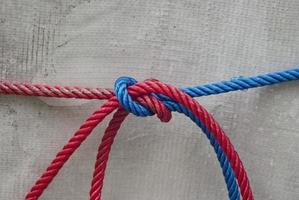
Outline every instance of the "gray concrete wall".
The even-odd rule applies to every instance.
[[[163,0],[159,1],[133,0],[126,1],[116,0],[89,1],[79,0],[56,1],[44,0],[0,0],[0,80],[23,81],[54,84],[111,87],[115,79],[122,75],[130,75],[139,80],[153,77],[180,87],[222,80],[242,75],[244,76],[289,68],[299,64],[299,2],[295,0],[244,0],[240,1],[230,0],[190,0],[178,1]],[[131,115],[122,128],[113,147],[104,186],[104,200],[168,200],[227,199],[224,181],[214,153],[207,140],[198,128],[181,115],[174,114],[172,121],[167,124],[162,124],[155,118],[138,118]],[[299,199],[299,117],[299,98],[298,81],[277,86],[202,98],[197,98],[218,120],[231,139],[244,162],[249,175],[256,199]],[[96,101],[53,101],[37,98],[9,96],[0,95],[0,181],[0,199],[21,199],[54,156],[59,149],[93,110],[103,102]],[[105,122],[94,131],[92,136],[80,147],[45,193],[41,199],[87,199],[97,146],[107,123]]]

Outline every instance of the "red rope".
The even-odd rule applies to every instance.
[[[94,170],[93,177],[91,185],[90,194],[90,200],[100,200],[101,198],[101,191],[103,186],[103,182],[106,168],[109,157],[109,154],[116,135],[122,123],[129,113],[124,110],[125,109],[119,108],[109,123],[108,127],[105,131],[101,144],[99,146],[97,157]]]
[[[90,116],[81,126],[78,131],[76,131],[72,138],[68,142],[59,152],[51,163],[42,175],[37,181],[25,198],[27,200],[37,200],[39,197],[48,186],[59,171],[67,161],[74,152],[76,150],[92,131],[103,119],[117,108],[119,107],[119,104],[115,97],[112,97],[109,101],[105,103]]]
[[[46,85],[36,85],[2,82],[0,85],[0,93],[7,94],[13,94],[31,96],[63,97],[70,98],[105,99],[109,99],[88,118],[74,135],[61,150],[32,188],[25,198],[25,200],[37,200],[70,157],[92,131],[105,117],[118,108],[107,128],[103,137],[102,142],[99,147],[90,193],[90,200],[100,200],[101,196],[101,192],[103,185],[104,175],[108,160],[110,150],[117,132],[128,113],[124,109],[120,107],[119,103],[111,89],[89,89],[77,87],[63,87],[57,86],[53,87]],[[150,109],[163,121],[169,121],[171,117],[171,113],[167,109],[159,100],[149,94],[153,93],[162,94],[181,104],[194,113],[209,130],[213,135],[226,154],[236,175],[242,196],[243,200],[252,200],[254,199],[247,175],[243,166],[242,162],[229,139],[214,118],[201,105],[186,94],[176,88],[158,81],[147,80],[141,83],[138,83],[128,88],[129,94],[137,101]]]
[[[109,99],[114,96],[114,93],[112,89],[106,88],[91,88],[87,87],[83,88],[78,86],[74,87],[64,86],[52,86],[45,84],[44,85],[38,84],[11,82],[3,81],[5,82],[0,82],[0,93],[5,94],[12,94],[26,96],[38,96],[49,97],[66,98],[70,98],[93,99]]]

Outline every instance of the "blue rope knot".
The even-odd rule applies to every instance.
[[[114,87],[114,91],[117,98],[121,106],[128,112],[138,116],[142,117],[151,116],[155,114],[150,110],[133,99],[130,95],[128,91],[128,87],[133,85],[137,83],[137,81],[133,78],[124,76],[119,78],[115,81]]]

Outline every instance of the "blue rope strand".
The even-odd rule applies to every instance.
[[[216,94],[224,93],[239,90],[244,90],[248,89],[253,88],[277,84],[289,81],[299,80],[299,68],[296,68],[283,71],[270,73],[262,75],[255,76],[249,77],[241,77],[225,81],[206,84],[198,86],[182,88],[181,90],[189,95],[189,96],[194,97],[206,96]]]

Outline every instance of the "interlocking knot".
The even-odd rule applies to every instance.
[[[279,72],[275,72],[251,77],[239,77],[234,79],[192,87],[188,87],[179,89],[170,85],[152,79],[137,83],[135,79],[128,77],[122,77],[116,80],[114,90],[110,88],[100,88],[57,86],[23,83],[9,82],[5,81],[0,83],[0,94],[12,94],[26,96],[39,96],[46,97],[108,100],[89,117],[80,127],[58,153],[25,197],[25,200],[37,200],[48,186],[74,152],[99,124],[110,114],[114,112],[113,116],[103,135],[101,144],[99,145],[90,192],[90,200],[101,200],[102,188],[110,151],[114,140],[121,125],[129,113],[142,117],[149,116],[156,114],[161,121],[166,122],[171,119],[171,111],[175,111],[184,114],[188,117],[200,128],[210,141],[215,151],[223,173],[225,182],[227,186],[228,194],[230,200],[238,200],[242,197],[243,200],[254,200],[253,194],[245,168],[240,158],[229,139],[218,123],[208,111],[191,97],[209,96],[208,95],[224,93],[238,90],[242,90],[276,84],[288,81],[299,80],[299,68]]]
[[[171,112],[158,97],[158,96],[153,93],[152,94],[144,95],[138,95],[138,93],[132,91],[132,88],[130,91],[130,86],[136,85],[137,81],[133,78],[124,76],[119,78],[115,81],[114,90],[116,96],[121,106],[128,112],[134,114],[134,115],[143,117],[150,116],[157,114],[157,117],[163,122],[169,122],[172,116]],[[153,79],[149,79],[144,81],[158,81]]]

